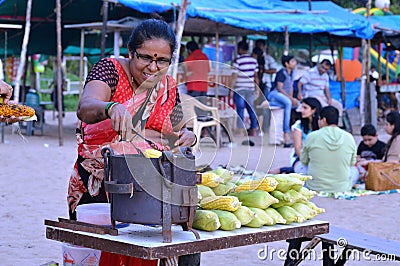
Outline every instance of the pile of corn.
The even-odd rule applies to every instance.
[[[193,225],[194,228],[207,231],[213,231],[218,229],[225,230],[233,230],[244,226],[256,228],[266,225],[300,223],[310,219],[325,211],[309,201],[317,193],[304,187],[304,182],[312,177],[295,174],[263,175],[254,175],[254,179],[246,181],[237,180],[233,181],[233,172],[223,169],[217,169],[202,174],[202,184],[198,185],[199,197],[199,205]]]

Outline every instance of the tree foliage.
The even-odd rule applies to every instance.
[[[362,7],[366,7],[367,0],[334,0],[332,1],[344,8],[354,9]],[[400,14],[400,4],[398,0],[391,0],[390,11],[394,14]],[[371,0],[371,7],[374,7],[375,0]]]

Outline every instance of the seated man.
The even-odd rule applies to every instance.
[[[300,79],[297,85],[298,89],[298,94],[297,96],[299,100],[308,97],[313,97],[318,99],[323,107],[330,105],[334,106],[339,112],[339,125],[342,125],[342,118],[343,106],[338,100],[332,99],[329,88],[329,77],[327,72],[332,66],[331,62],[327,59],[323,59],[318,65],[312,68],[303,75]]]
[[[342,192],[349,191],[352,187],[352,180],[357,180],[358,176],[358,172],[354,165],[356,161],[356,145],[353,136],[349,133],[341,129],[337,125],[339,116],[336,108],[332,106],[327,106],[321,109],[318,122],[320,129],[310,133],[307,137],[301,152],[300,159],[303,164],[308,166],[307,175],[310,175],[314,178],[306,181],[306,186],[311,189],[316,191],[333,192]]]

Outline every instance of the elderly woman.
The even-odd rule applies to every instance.
[[[141,23],[133,30],[128,43],[129,59],[104,58],[94,65],[86,80],[82,95],[78,106],[77,115],[81,122],[77,131],[78,147],[78,158],[75,164],[70,180],[68,192],[68,201],[71,220],[76,218],[75,207],[80,204],[99,202],[107,202],[107,196],[104,189],[103,172],[103,162],[101,151],[103,147],[111,147],[116,154],[131,153],[136,153],[144,149],[152,147],[161,150],[167,150],[182,146],[192,146],[196,141],[196,137],[192,132],[180,127],[182,117],[182,113],[179,108],[179,97],[174,79],[166,74],[176,47],[176,40],[173,32],[166,22],[155,19],[149,19]]]

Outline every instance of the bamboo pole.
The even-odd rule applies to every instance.
[[[105,56],[106,38],[107,27],[108,15],[108,3],[107,1],[103,1],[103,20],[101,36],[101,58],[104,58]]]
[[[177,81],[178,62],[182,36],[186,19],[186,14],[187,6],[191,3],[186,0],[182,0],[181,6],[179,8],[178,21],[177,19],[176,31],[175,31],[177,46],[175,51],[173,51],[174,53],[173,60],[171,64],[170,72],[173,78],[174,77]]]
[[[347,109],[346,108],[346,86],[345,79],[343,73],[343,59],[344,55],[343,46],[340,45],[338,51],[339,49],[339,60],[340,70],[339,72],[341,84],[341,97],[343,106],[343,110]]]
[[[19,97],[20,89],[20,84],[21,78],[23,73],[26,60],[27,48],[28,43],[29,39],[30,30],[31,22],[31,18],[32,0],[28,0],[27,2],[26,15],[26,19],[24,36],[22,44],[20,59],[20,61],[17,72],[15,80],[14,95],[14,99],[17,103],[18,102],[20,101]]]
[[[289,37],[288,28],[289,27],[285,26],[285,43],[284,47],[285,45],[284,55],[288,55],[289,53]]]
[[[219,60],[219,23],[217,23],[216,28],[216,37],[215,35],[216,41],[216,67],[215,67],[216,72],[215,85],[216,83],[215,92],[215,98],[218,103],[219,95],[219,87],[220,81],[219,83],[220,76],[219,69],[220,71]],[[217,104],[213,104],[213,106],[217,106]]]
[[[378,46],[378,68],[377,68],[379,76],[378,79],[378,84],[381,84],[382,82],[382,74],[381,59],[381,43],[379,43]]]
[[[363,56],[364,74],[366,78],[365,83],[364,105],[364,112],[365,112],[364,116],[365,120],[363,121],[367,124],[371,124],[373,122],[371,116],[371,105],[370,90],[371,92],[369,75],[370,63],[370,41],[366,40],[363,39]],[[366,5],[367,18],[369,21],[369,14],[371,6],[371,0],[368,0],[367,4]]]
[[[57,79],[58,111],[58,124],[59,142],[59,146],[63,146],[63,111],[62,106],[63,100],[62,96],[63,90],[62,91],[63,85],[62,72],[62,51],[61,28],[61,0],[56,0],[56,20],[57,42]]]
[[[85,31],[82,27],[81,32],[80,49],[80,56],[79,73],[79,97],[81,97],[83,89],[83,65],[84,49],[85,35],[84,31]]]

